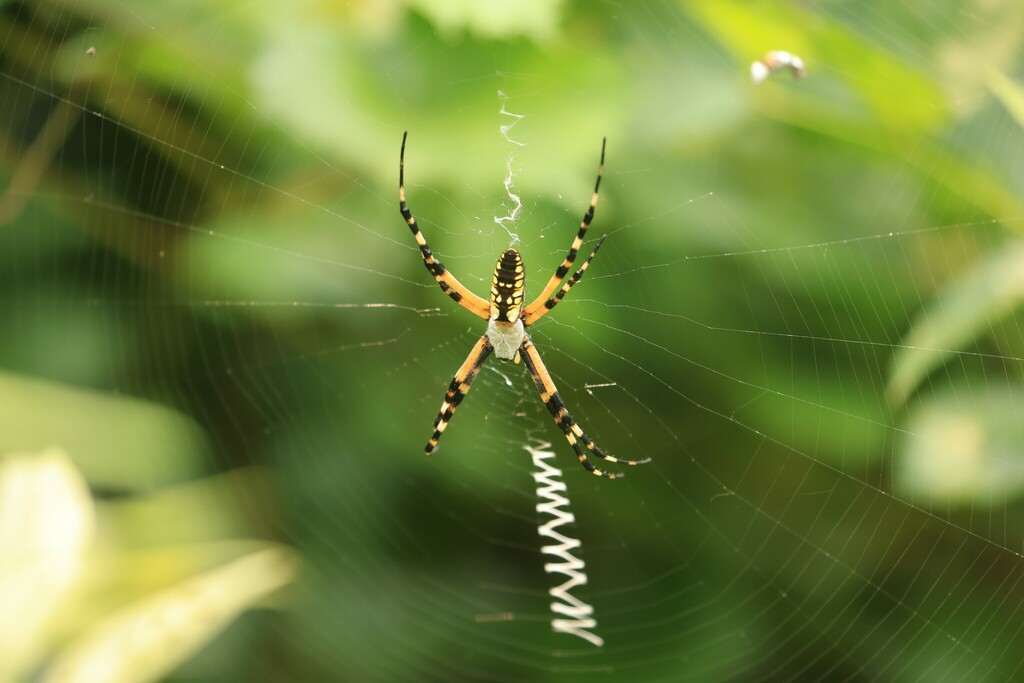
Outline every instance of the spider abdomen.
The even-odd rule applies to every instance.
[[[511,323],[518,322],[521,313],[525,286],[525,274],[521,256],[516,249],[507,249],[498,259],[493,274],[490,301],[491,305],[490,320]]]
[[[488,322],[486,337],[494,349],[495,356],[504,362],[511,361],[518,362],[517,357],[521,346],[527,337],[526,331],[522,321],[518,320],[514,323],[492,320]]]

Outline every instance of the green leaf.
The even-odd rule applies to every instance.
[[[4,416],[0,439],[0,451],[37,450],[56,444],[73,454],[74,461],[91,484],[126,490],[146,490],[163,484],[184,481],[206,470],[207,446],[203,432],[193,421],[177,412],[153,403],[0,372],[0,413]]]
[[[843,123],[878,126],[889,132],[915,135],[938,128],[950,118],[942,92],[926,74],[908,65],[895,55],[861,37],[845,26],[818,13],[804,10],[792,4],[747,2],[738,0],[697,0],[684,6],[745,65],[741,72],[746,79],[749,65],[770,50],[786,50],[801,57],[807,67],[807,79],[790,88],[785,98],[775,95],[778,88],[758,86],[752,96],[762,113],[813,129],[826,130],[837,137],[843,137]]]
[[[507,2],[503,0],[410,0],[408,4],[427,15],[442,32],[449,33],[465,29],[489,38],[500,37],[528,36],[534,39],[550,39],[558,30],[560,10],[563,4],[562,0],[520,0],[516,2]]]
[[[889,400],[895,406],[902,405],[924,378],[973,340],[1015,309],[1024,297],[1024,244],[1016,243],[977,266],[963,277],[947,286],[939,295],[935,303],[924,312],[914,324],[894,356],[893,368],[887,389]]]
[[[1024,127],[1024,89],[1019,84],[1005,76],[1002,72],[993,69],[988,78],[988,85],[991,91],[1004,106],[1012,117],[1016,120],[1018,124]]]

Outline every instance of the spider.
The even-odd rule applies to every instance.
[[[466,395],[485,361],[492,352],[503,362],[524,362],[544,403],[585,469],[595,475],[612,479],[623,475],[606,472],[594,466],[580,442],[593,454],[608,461],[626,465],[648,463],[649,458],[637,461],[621,459],[608,455],[589,438],[568,411],[526,329],[553,309],[583,276],[607,235],[602,236],[579,269],[567,281],[565,278],[574,262],[593,218],[603,171],[605,147],[604,140],[592,199],[566,257],[537,298],[524,307],[525,271],[519,251],[510,247],[500,255],[494,269],[489,301],[471,292],[454,277],[433,254],[405,201],[404,178],[404,157],[407,132],[403,136],[400,157],[399,190],[400,212],[410,228],[417,243],[424,263],[444,293],[457,303],[479,317],[488,321],[485,333],[474,346],[451,382],[434,425],[434,431],[425,448],[425,455],[431,455],[455,411]]]

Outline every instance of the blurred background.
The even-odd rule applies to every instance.
[[[560,681],[601,677],[618,681],[1004,681],[1024,676],[1024,343],[1020,303],[1024,295],[1024,4],[1013,0],[758,2],[719,0],[622,2],[401,0],[343,1],[56,0],[0,3],[0,603],[0,681]],[[562,260],[589,200],[603,137],[608,137],[604,182],[585,253],[602,233],[609,236],[582,283],[530,332],[574,417],[610,454],[654,460],[614,482],[587,475],[544,408],[523,366],[488,362],[430,460],[421,453],[448,384],[485,325],[442,295],[426,270],[397,206],[399,146],[405,130],[407,199],[434,251],[467,287],[486,297],[496,255],[515,245],[526,263],[528,299]],[[548,441],[564,474],[589,583],[573,592],[592,605],[603,647],[552,630],[549,589],[563,580],[546,572],[529,447]],[[774,49],[801,57],[806,77],[783,70],[755,85],[750,66]]]

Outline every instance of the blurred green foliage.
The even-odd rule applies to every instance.
[[[1022,675],[1024,479],[1021,277],[1024,4],[1011,0],[773,2],[729,0],[617,3],[418,0],[257,2],[44,0],[0,3],[0,299],[6,323],[0,339],[0,453],[57,446],[67,451],[100,502],[99,530],[113,538],[120,577],[133,576],[135,551],[260,539],[294,546],[304,566],[298,584],[269,609],[245,616],[169,680],[557,680],[600,673],[622,680],[1011,680]],[[513,208],[501,185],[510,158],[524,209],[515,229],[533,293],[562,256],[590,194],[601,138],[608,137],[606,173],[593,233],[610,235],[584,282],[532,333],[574,414],[610,452],[656,460],[619,483],[595,481],[562,452],[602,635],[609,645],[597,653],[550,631],[526,440],[561,440],[519,366],[484,371],[431,462],[418,457],[446,385],[482,329],[436,290],[397,211],[398,145],[406,129],[408,199],[436,253],[473,290],[485,293],[495,257],[513,238],[493,220]],[[809,75],[751,85],[748,66],[774,48],[801,55]],[[155,565],[137,587],[111,580],[104,606],[157,592],[171,583]],[[218,549],[183,563],[175,581],[237,556]],[[501,107],[524,116],[503,139]],[[474,618],[514,612],[510,622]]]

